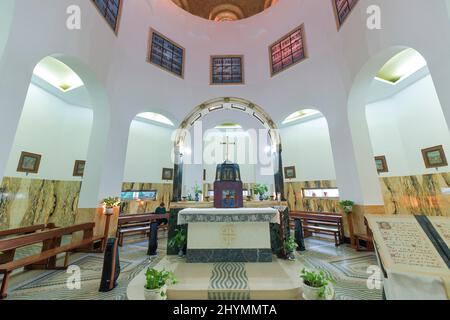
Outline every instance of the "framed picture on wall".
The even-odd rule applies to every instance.
[[[171,168],[163,168],[162,173],[162,180],[173,180],[174,170]]]
[[[203,171],[203,181],[206,181],[207,176],[207,172],[205,168]]]
[[[296,177],[296,170],[295,166],[291,166],[289,167],[285,167],[284,170],[285,178],[288,179],[295,179]]]
[[[82,160],[76,160],[74,165],[73,174],[74,177],[82,177],[84,176],[84,172],[86,161]]]
[[[27,152],[22,152],[21,155],[18,166],[17,171],[17,172],[32,173],[38,173],[40,165],[41,158],[42,156],[38,154],[35,154]]]
[[[423,149],[422,152],[426,168],[436,168],[441,167],[448,166],[448,164],[444,150],[442,145],[438,146],[437,146],[429,148]]]
[[[387,164],[386,157],[384,156],[378,156],[374,158],[376,159],[375,160],[376,166],[378,173],[385,173],[389,172]]]

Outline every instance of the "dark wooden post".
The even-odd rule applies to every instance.
[[[183,155],[180,151],[180,147],[176,146],[175,148],[174,163],[175,161],[174,168],[173,193],[172,201],[177,202],[181,201],[182,194],[182,190],[183,168]]]
[[[281,193],[281,201],[286,201],[285,197],[284,188],[283,163],[282,165],[282,147],[280,143],[279,145],[278,143],[276,152],[274,156],[275,164],[275,173],[274,177],[275,181],[275,191],[277,195]]]
[[[352,216],[353,212],[348,212],[350,213],[343,213],[347,215],[347,222],[348,222],[350,237],[351,245],[354,249],[356,246],[356,245],[354,233],[353,221]]]

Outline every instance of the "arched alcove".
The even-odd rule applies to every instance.
[[[363,184],[368,199],[384,204],[386,212],[392,214],[418,213],[430,215],[448,215],[448,210],[440,201],[442,194],[442,188],[446,186],[446,177],[449,167],[428,168],[421,150],[441,146],[445,153],[450,153],[450,136],[438,96],[425,58],[413,48],[399,46],[386,49],[371,57],[355,79],[349,99],[349,118],[359,171],[365,171]]]
[[[56,54],[42,59],[35,65],[17,127],[12,149],[10,153],[5,176],[2,183],[10,201],[15,202],[24,210],[9,212],[9,226],[17,226],[52,222],[62,226],[74,224],[77,220],[79,208],[97,208],[101,167],[109,126],[109,109],[105,92],[101,84],[87,66],[77,58]],[[17,195],[17,190],[21,190],[19,198]]]
[[[284,172],[286,196],[291,210],[296,211],[308,211],[335,212],[339,211],[339,207],[338,203],[339,193],[337,186],[331,142],[327,119],[320,111],[312,107],[299,110],[286,116],[280,127],[280,134],[283,141],[283,159],[285,167]]]

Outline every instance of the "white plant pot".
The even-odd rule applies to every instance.
[[[167,286],[163,286],[165,287],[159,289],[149,290],[144,287],[144,296],[146,300],[156,301],[157,300],[166,300],[167,298],[166,294],[167,290]],[[164,295],[161,294],[164,293]]]
[[[321,289],[322,288],[317,288],[311,287],[307,285],[303,282],[302,285],[303,293],[303,297],[307,300],[323,300],[326,298],[322,297],[319,297],[319,293]]]
[[[353,206],[345,206],[344,209],[345,212],[348,213],[352,212],[353,210]]]
[[[106,208],[106,214],[113,214],[114,210],[114,208]]]

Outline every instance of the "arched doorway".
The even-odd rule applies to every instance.
[[[206,119],[210,118],[214,115],[223,112],[234,113],[229,119],[237,119],[235,117],[252,119],[255,123],[249,126],[254,129],[258,128],[264,131],[261,141],[266,140],[264,146],[259,148],[259,155],[271,157],[271,172],[273,179],[269,185],[273,185],[271,192],[278,194],[284,199],[284,186],[282,170],[282,147],[278,129],[271,117],[260,107],[244,99],[232,98],[219,98],[204,103],[196,107],[182,122],[174,138],[174,178],[173,201],[180,201],[183,196],[183,168],[186,161],[186,156],[192,157],[195,164],[199,169],[200,174],[197,174],[199,181],[206,180],[201,178],[201,173],[204,169],[202,165],[204,158],[203,149],[204,135],[202,130],[199,136],[196,126],[202,123]],[[212,165],[222,163],[228,155],[224,158],[216,157],[212,160]],[[214,128],[220,131],[228,128],[221,128],[217,129],[217,126],[228,125],[231,123],[214,123]],[[230,141],[224,141],[218,144],[228,145]]]

